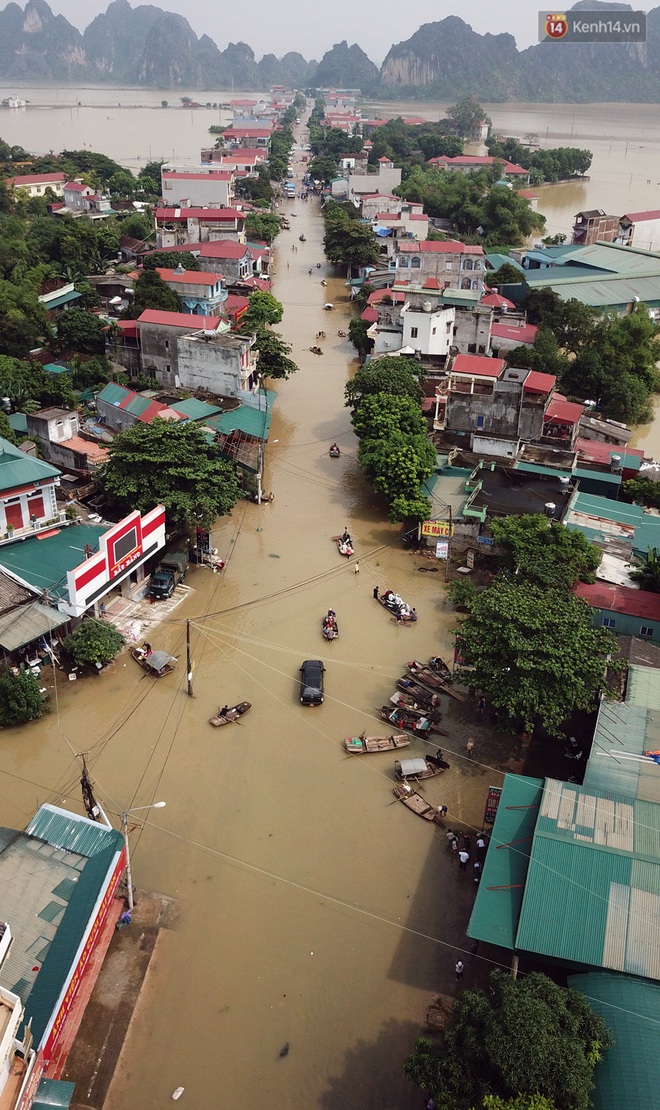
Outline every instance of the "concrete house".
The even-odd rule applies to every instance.
[[[65,207],[72,212],[85,212],[89,210],[89,199],[96,196],[96,191],[89,186],[77,181],[67,181],[63,187],[63,196]]]
[[[619,231],[615,241],[618,245],[633,246],[650,251],[657,251],[660,247],[660,210],[646,210],[648,211],[630,213],[621,217],[619,221]]]
[[[480,302],[479,291],[443,288],[436,279],[430,278],[423,282],[396,281],[390,290],[377,290],[372,293],[362,317],[370,325],[369,336],[374,340],[374,355],[394,353],[412,353],[423,359],[458,353],[486,354],[490,349],[493,308]],[[447,309],[454,313],[450,337],[447,329],[450,319]],[[401,306],[410,305],[414,311],[408,315]],[[404,344],[404,323],[406,319],[408,329]],[[449,351],[444,350],[449,337]],[[420,324],[422,313],[426,322]]]
[[[77,413],[65,409],[49,408],[27,415],[27,432],[39,445],[43,457],[49,462],[70,471],[75,471],[87,476],[99,468],[109,458],[107,449],[92,441],[82,438],[79,434],[79,422]]]
[[[223,138],[224,147],[231,149],[241,147],[263,149],[268,152],[273,128],[264,126],[259,127],[251,126],[245,126],[236,122],[224,131]]]
[[[198,265],[201,271],[214,273],[220,275],[226,284],[243,281],[253,275],[253,266],[250,248],[246,244],[228,240],[221,240],[203,244],[198,255]]]
[[[253,336],[245,336],[227,331],[208,332],[200,331],[181,336],[177,340],[177,379],[174,384],[183,389],[204,390],[216,396],[242,398],[245,394],[254,392],[259,387]]]
[[[391,213],[387,211],[378,212],[373,218],[372,227],[376,236],[380,241],[380,253],[390,258],[394,257],[397,245],[402,240],[413,240],[419,242],[426,241],[428,237],[429,221],[427,215],[420,210],[422,205],[410,205],[406,202],[402,204],[400,211],[396,213]]]
[[[219,316],[205,316],[191,318],[191,314],[152,310],[145,310],[136,322],[139,340],[140,360],[140,370],[146,375],[155,377],[162,386],[175,387],[179,378],[178,355],[178,341],[181,336],[199,330],[211,333],[229,329]]]
[[[46,189],[50,189],[57,196],[62,196],[66,177],[65,173],[49,173],[43,174],[22,175],[6,178],[5,183],[8,188],[22,191],[32,197],[44,196]]]
[[[496,164],[502,166],[502,174],[507,180],[527,183],[529,179],[529,171],[505,159],[499,159],[492,156],[458,155],[453,157],[443,156],[435,157],[429,160],[428,164],[442,170],[466,173],[474,172],[491,167]]]
[[[245,242],[244,232],[246,213],[233,208],[210,208],[182,206],[172,208],[160,207],[155,210],[155,217],[158,249],[180,246],[193,245],[219,239],[230,239]]]
[[[407,280],[423,283],[426,278],[433,278],[446,288],[455,289],[476,290],[480,295],[483,291],[483,281],[485,269],[483,248],[477,245],[472,246],[456,241],[431,241],[417,242],[406,239],[398,242],[390,267],[396,271],[396,281]]]
[[[379,213],[385,213],[396,215],[400,213],[404,202],[402,198],[389,194],[376,192],[360,195],[360,211],[364,220],[373,221]],[[423,212],[423,205],[411,205],[411,210]]]
[[[179,297],[182,312],[200,316],[218,316],[222,314],[227,297],[227,293],[222,283],[222,275],[216,272],[186,271],[181,266],[175,269],[157,268],[157,272],[163,280]]]
[[[164,202],[169,205],[181,205],[185,207],[205,207],[230,208],[234,198],[234,173],[229,167],[224,169],[213,169],[203,166],[195,170],[173,170],[165,165],[161,170],[161,189]]]
[[[593,622],[595,627],[606,627],[620,635],[634,636],[660,643],[660,598],[658,594],[624,586],[600,581],[593,584],[578,583],[573,592],[588,603],[593,611]]]
[[[0,437],[0,538],[19,538],[44,526],[47,521],[60,520],[56,502],[56,488],[60,482],[60,471],[44,461],[29,456]]]
[[[166,420],[178,421],[186,417],[162,403],[114,383],[108,383],[97,397],[96,402],[98,418],[112,433],[119,433],[139,423],[149,423],[157,417]]]

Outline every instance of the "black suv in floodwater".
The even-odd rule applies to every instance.
[[[303,705],[321,705],[324,699],[324,676],[325,668],[321,660],[305,660],[300,668],[301,679],[300,684],[300,700]]]

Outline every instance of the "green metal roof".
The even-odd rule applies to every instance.
[[[25,540],[0,547],[0,568],[16,580],[38,593],[46,590],[55,600],[67,596],[67,572],[85,560],[85,549],[88,544],[94,554],[99,550],[99,539],[106,529],[102,527],[90,525],[71,525],[43,538],[32,536]]]
[[[510,265],[522,273],[525,273],[523,267],[516,261],[508,255],[502,253],[494,252],[486,254],[485,259],[486,264],[494,270],[500,269],[505,263]]]
[[[75,1089],[75,1083],[61,1080],[42,1078],[37,1089],[35,1100],[32,1104],[32,1110],[69,1110]]]
[[[153,403],[152,399],[136,393],[126,404],[121,405],[122,411],[128,412],[139,418]]]
[[[214,406],[193,397],[172,403],[169,407],[178,413],[182,413],[190,419],[196,421],[201,420],[205,420],[222,412],[222,406]]]
[[[576,478],[617,487],[621,485],[622,479],[621,474],[613,473],[609,471],[600,471],[579,467],[574,467],[571,474]]]
[[[660,547],[660,517],[645,512],[642,506],[620,502],[609,498],[583,493],[578,490],[571,497],[564,521],[567,527],[580,528],[590,540],[603,540],[617,536],[631,542],[635,553],[644,553],[652,547]]]
[[[0,492],[6,491],[18,487],[42,482],[60,476],[60,471],[49,464],[25,454],[18,448],[13,446],[6,440],[0,437]]]
[[[97,397],[111,405],[118,405],[125,400],[128,392],[124,387],[115,383],[107,383]]]
[[[115,848],[123,842],[120,832],[81,816],[48,804],[43,804],[26,829],[26,834],[46,841],[59,849],[91,858],[105,851],[108,847]]]
[[[543,790],[543,780],[507,774],[504,779],[503,789],[476,899],[467,929],[467,936],[508,948],[514,948],[520,911],[528,868],[533,833]]]
[[[256,438],[267,440],[270,428],[271,416],[270,410],[260,410],[245,406],[240,406],[233,411],[208,420],[207,424],[223,434],[227,434],[233,431],[239,431]]]
[[[546,779],[535,829],[515,945],[519,951],[533,952],[578,966],[601,967],[660,979],[660,950],[657,944],[657,924],[660,901],[660,806],[623,795],[602,794],[583,786]]]
[[[66,366],[54,363],[44,364],[43,369],[44,371],[53,374],[72,373],[72,369]]]
[[[637,977],[606,972],[594,972],[569,977],[568,986],[584,994],[594,1011],[604,1019],[614,1036],[614,1042],[594,1071],[595,1088],[590,1094],[591,1103],[595,1110],[649,1110],[657,1104],[660,1087],[660,1057],[658,1053],[658,1022],[660,1015],[660,985]]]
[[[632,706],[642,707],[649,710],[660,710],[660,670],[652,667],[631,664],[628,669],[626,696],[626,703]]]
[[[18,412],[9,415],[8,418],[9,423],[13,430],[15,432],[20,434],[27,433],[27,415],[23,413]]]
[[[44,306],[49,311],[62,306],[79,300],[82,294],[74,289],[63,293],[47,301]]]
[[[546,475],[551,477],[570,476],[571,472],[570,468],[565,468],[552,467],[541,464],[537,464],[525,462],[517,462],[513,469],[520,472],[538,475]]]
[[[660,673],[650,668],[632,666],[629,671],[626,702],[618,702],[605,699],[601,702],[589,760],[585,772],[583,785],[594,792],[621,795],[660,803],[660,768],[655,764],[648,764],[627,756],[641,756],[647,750],[654,750],[660,746],[660,720],[656,723],[646,706],[635,704],[632,689],[635,683],[634,672],[647,671],[653,676],[660,677]]]

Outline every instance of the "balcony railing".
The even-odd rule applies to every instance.
[[[22,528],[16,528],[4,532],[0,532],[0,546],[5,545],[60,526],[72,524],[73,520],[67,517],[66,510],[59,510],[54,515],[46,521],[39,521]]]

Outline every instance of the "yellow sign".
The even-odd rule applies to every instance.
[[[436,521],[430,520],[422,523],[421,528],[421,536],[449,538],[453,536],[454,530],[454,526],[446,521]]]

